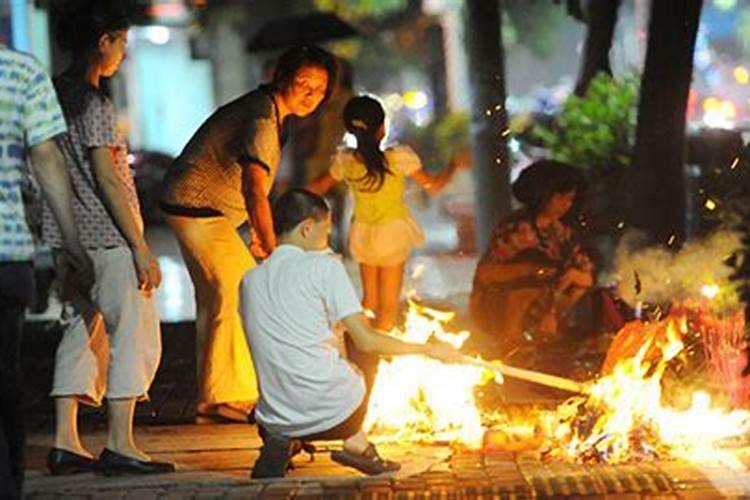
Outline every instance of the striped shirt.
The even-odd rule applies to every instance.
[[[32,234],[27,224],[21,192],[21,187],[26,171],[27,149],[66,132],[66,124],[50,80],[42,66],[33,56],[17,52],[0,45],[0,262],[15,262],[32,260],[34,245]]]

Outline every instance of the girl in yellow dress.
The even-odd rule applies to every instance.
[[[413,247],[421,245],[424,241],[424,233],[411,215],[404,196],[407,176],[411,178],[430,194],[435,194],[446,185],[455,170],[454,164],[435,177],[424,171],[418,155],[409,146],[396,146],[382,150],[380,144],[385,136],[385,113],[380,103],[372,97],[358,96],[349,100],[343,111],[345,129],[356,137],[357,147],[341,149],[334,157],[330,170],[311,184],[308,188],[319,193],[325,192],[339,181],[345,181],[352,191],[354,199],[354,213],[349,235],[350,254],[359,264],[364,293],[363,307],[374,315],[374,328],[388,331],[395,326],[405,263]]]

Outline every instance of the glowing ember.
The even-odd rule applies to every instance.
[[[456,443],[475,448],[481,446],[484,430],[472,389],[483,381],[485,370],[473,366],[446,364],[421,356],[398,356],[389,361],[384,360],[380,362],[376,381],[371,396],[365,428],[378,439],[419,442],[433,442],[438,441]],[[392,334],[406,341],[425,344],[431,336],[460,348],[469,336],[469,332],[450,333],[444,331],[443,324],[453,318],[453,313],[440,311],[417,305],[410,301],[410,306],[403,332],[395,329]]]

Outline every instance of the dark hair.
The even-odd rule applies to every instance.
[[[58,44],[62,49],[73,52],[79,52],[95,48],[102,35],[111,34],[130,27],[128,2],[121,0],[58,0],[55,9],[55,15],[58,20],[56,26],[56,39]]]
[[[318,107],[327,101],[330,97],[336,85],[337,71],[337,65],[335,57],[327,51],[315,45],[308,45],[306,44],[289,49],[280,56],[275,67],[271,87],[277,91],[285,91],[293,84],[296,73],[303,67],[316,67],[324,69],[328,76],[327,84],[323,99]]]
[[[367,96],[357,96],[350,99],[345,106],[343,112],[343,119],[346,130],[354,135],[358,141],[356,151],[362,156],[367,172],[362,179],[365,190],[376,191],[381,188],[387,174],[392,174],[388,166],[384,155],[379,146],[379,140],[376,133],[385,120],[385,113],[380,103],[374,98]]]
[[[275,231],[278,236],[283,235],[291,231],[300,223],[308,218],[321,219],[330,213],[330,207],[325,199],[321,196],[305,189],[298,188],[289,190],[280,196],[273,205],[273,216]]]
[[[512,192],[516,199],[525,205],[530,212],[537,214],[543,210],[553,195],[575,191],[578,198],[585,190],[586,186],[584,178],[575,167],[565,163],[553,160],[543,159],[535,162],[524,169],[512,186]]]

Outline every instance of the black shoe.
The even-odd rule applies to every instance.
[[[89,472],[97,470],[97,460],[59,448],[52,448],[48,454],[47,459],[47,467],[52,475],[64,475]]]
[[[259,457],[254,464],[251,475],[252,479],[280,478],[285,476],[290,462],[293,440],[285,436],[269,432],[260,426],[260,432],[263,442]]]
[[[144,461],[127,456],[110,450],[105,448],[99,456],[98,465],[98,471],[105,475],[140,474],[160,474],[174,472],[175,468],[174,463],[151,461]]]

